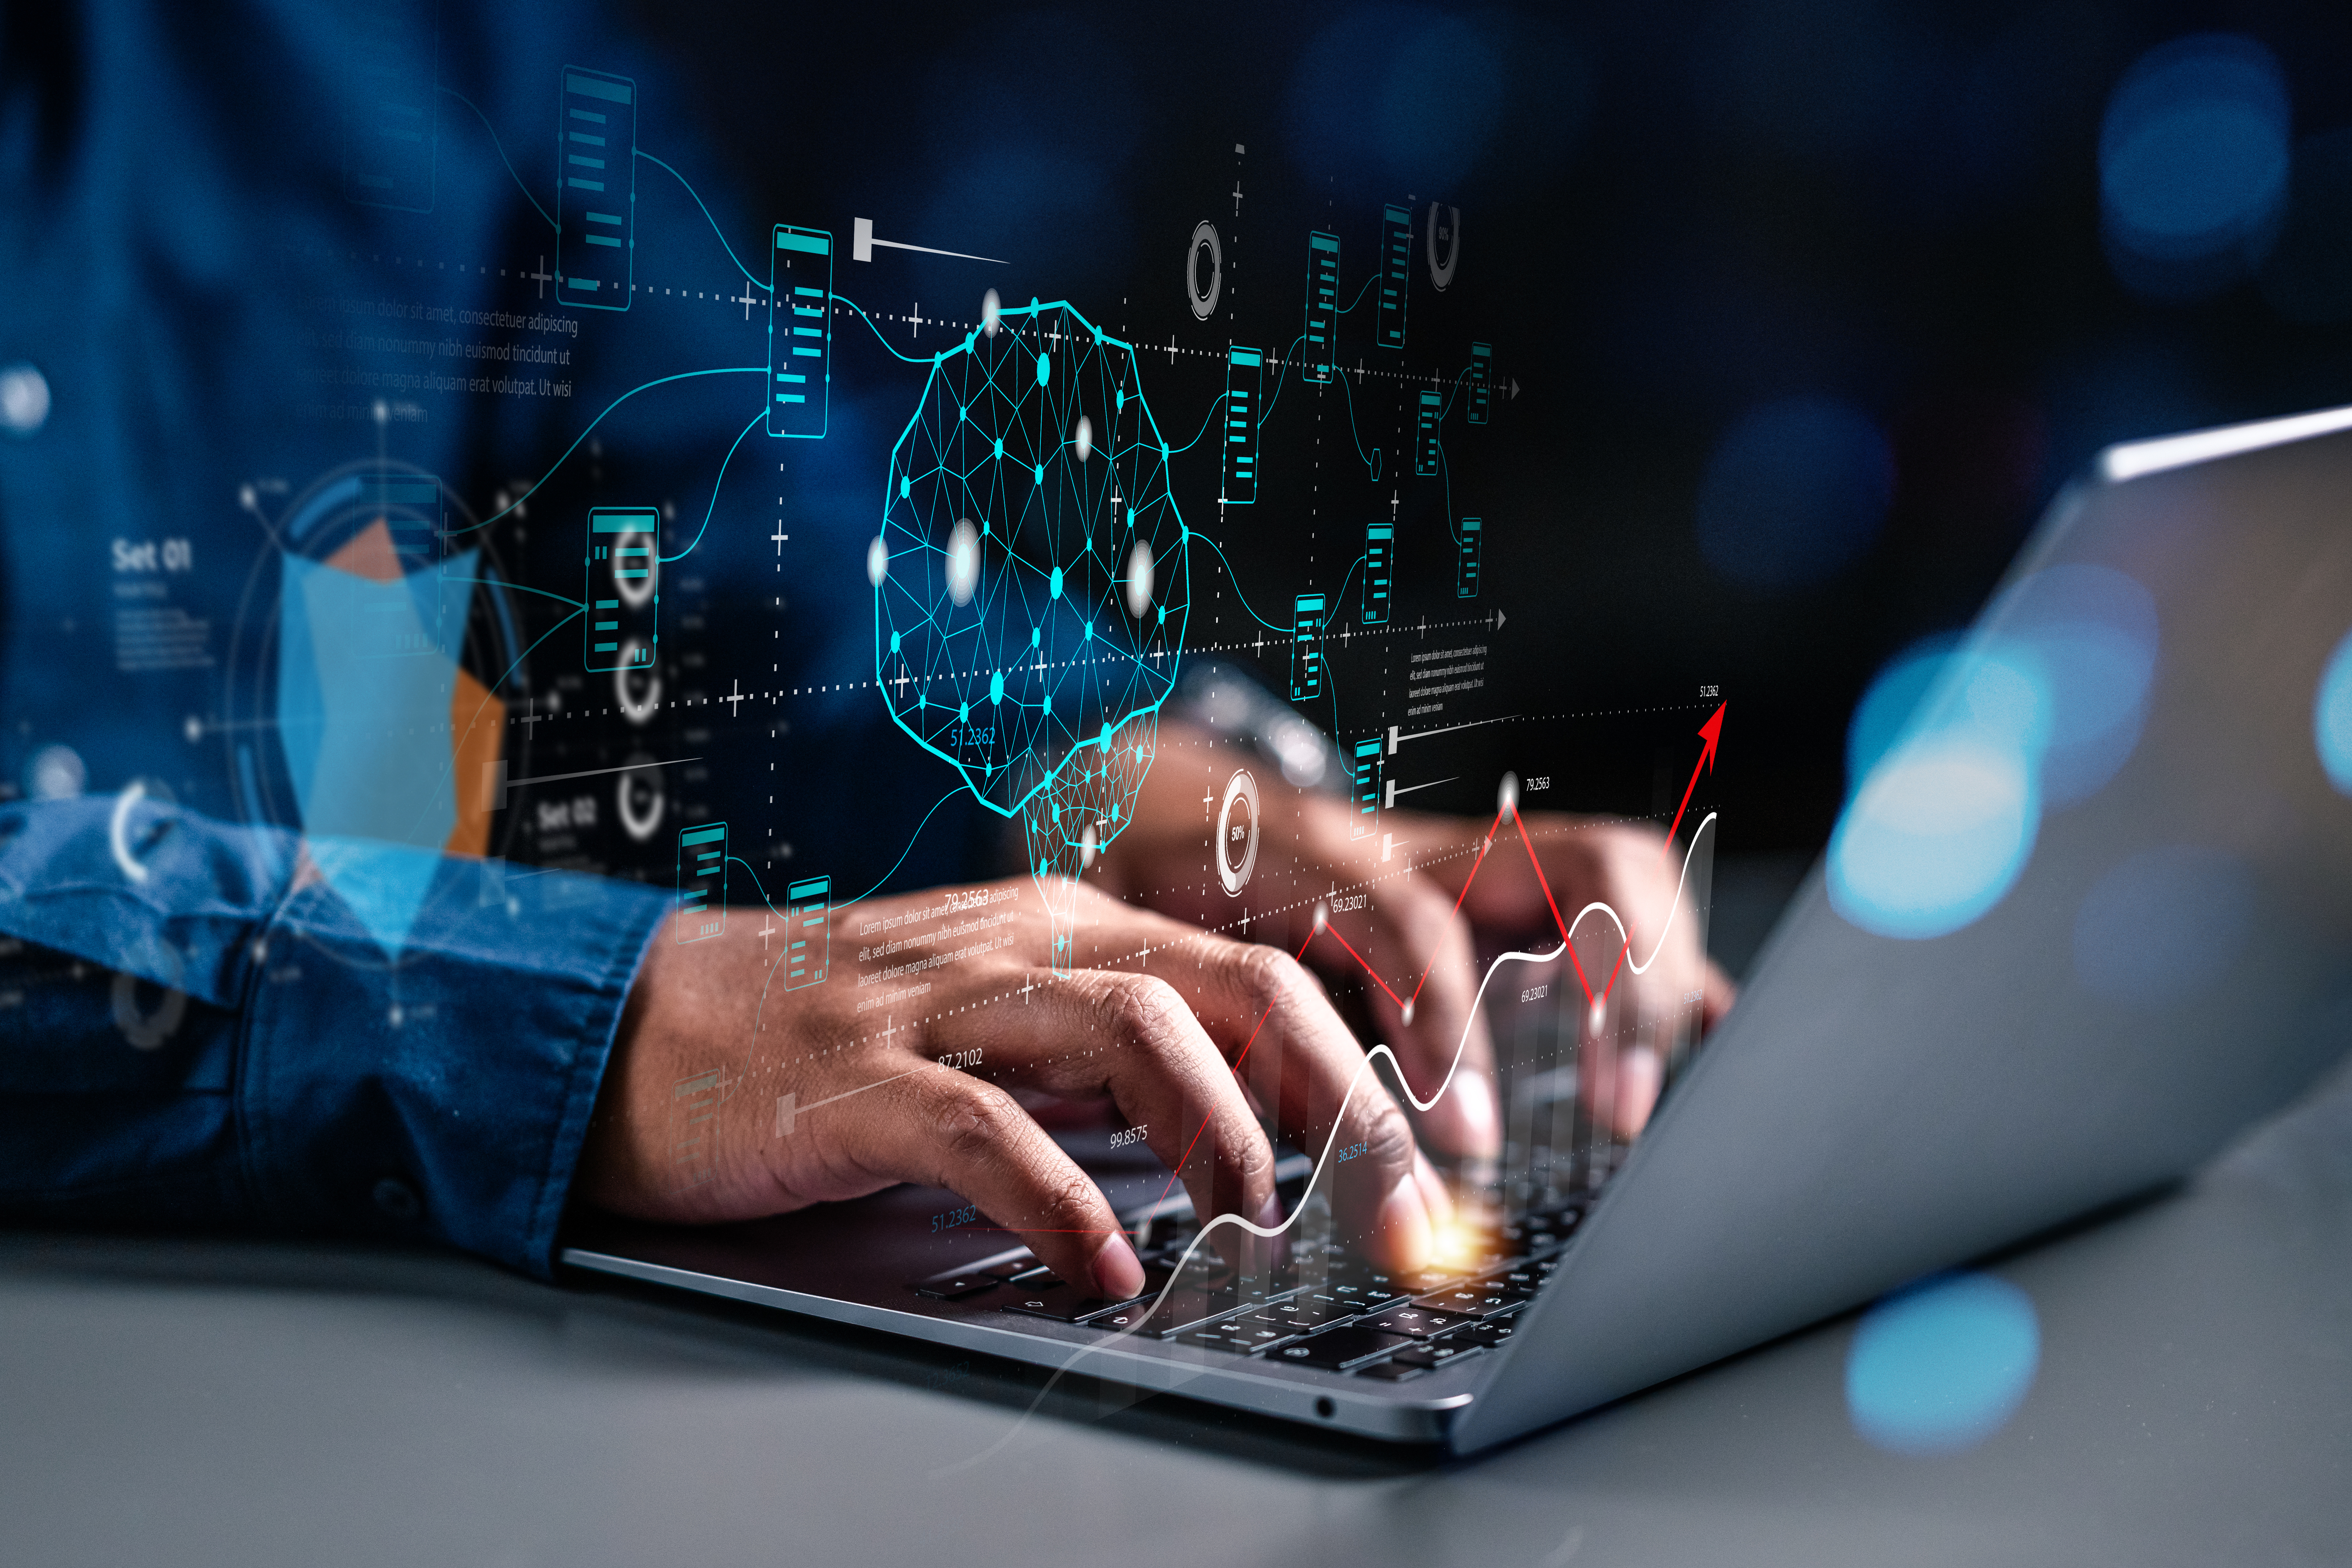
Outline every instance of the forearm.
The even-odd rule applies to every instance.
[[[0,993],[18,999],[0,1013],[0,1119],[9,1153],[0,1161],[0,1208],[27,1217],[128,1223],[208,1223],[317,1233],[387,1233],[445,1241],[543,1273],[623,1002],[664,901],[649,889],[557,873],[511,875],[498,863],[435,856],[414,922],[390,949],[328,881],[304,872],[298,841],[172,811],[143,812],[135,827],[142,858],[117,858],[107,801],[18,805],[0,814],[0,928],[16,944]],[[382,868],[389,875],[421,868],[410,859]]]

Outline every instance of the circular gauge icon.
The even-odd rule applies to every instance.
[[[661,705],[662,684],[656,665],[636,662],[643,645],[633,637],[625,641],[619,652],[621,662],[614,670],[617,704],[631,724],[642,726],[651,720]]]
[[[1258,848],[1260,809],[1258,791],[1253,776],[1245,770],[1236,770],[1224,788],[1217,817],[1215,838],[1215,858],[1220,882],[1229,896],[1238,896],[1251,879]]]
[[[186,1013],[187,996],[180,985],[184,977],[184,960],[169,942],[157,942],[152,950],[162,957],[170,974],[170,984],[159,987],[126,971],[115,973],[110,990],[110,1009],[115,1025],[133,1048],[145,1052],[158,1049],[175,1034]]]
[[[1459,209],[1432,202],[1425,229],[1425,248],[1428,270],[1433,288],[1442,292],[1448,288],[1455,276],[1459,259],[1461,222]]]
[[[1213,224],[1204,219],[1194,228],[1189,247],[1185,272],[1185,287],[1193,314],[1200,320],[1207,320],[1216,310],[1222,289],[1222,247],[1218,232]]]
[[[632,840],[642,843],[650,840],[660,827],[666,810],[666,795],[660,771],[651,757],[640,752],[631,758],[626,770],[619,774],[616,788],[616,809],[625,830]]]

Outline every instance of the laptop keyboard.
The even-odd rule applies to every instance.
[[[1056,1278],[1024,1248],[912,1283],[910,1289],[926,1298],[971,1311],[1011,1312],[1113,1333],[1127,1332],[1237,1357],[1254,1357],[1382,1382],[1400,1382],[1502,1343],[1511,1336],[1516,1316],[1549,1278],[1591,1200],[1555,1200],[1483,1233],[1466,1258],[1453,1266],[1393,1276],[1336,1245],[1302,1243],[1275,1268],[1244,1274],[1203,1247],[1186,1263],[1183,1253],[1198,1233],[1189,1210],[1124,1217],[1130,1234],[1150,1237],[1138,1252],[1146,1270],[1145,1291],[1129,1301],[1106,1301]]]

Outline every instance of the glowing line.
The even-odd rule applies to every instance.
[[[701,526],[694,539],[686,548],[676,554],[657,557],[660,563],[668,563],[682,559],[697,546],[707,531],[727,469],[737,448],[753,427],[761,424],[767,417],[764,410],[757,414],[739,435],[721,464],[714,482],[713,492]]]
[[[924,827],[940,807],[963,791],[963,786],[960,784],[946,793],[937,801],[909,837],[898,860],[874,887],[857,898],[834,907],[837,910],[845,909],[871,898],[882,888],[904,863]]]
[[[975,259],[998,265],[1010,265],[999,258],[992,258],[970,253],[962,253],[868,237],[867,245],[958,258]]]
[[[1488,985],[1506,963],[1544,963],[1557,960],[1565,944],[1549,953],[1504,952],[1492,963],[1479,986],[1451,1064],[1440,1084],[1425,1102],[1414,1094],[1393,1051],[1384,1043],[1371,1047],[1353,1074],[1332,1119],[1331,1129],[1298,1203],[1278,1226],[1265,1227],[1228,1211],[1206,1221],[1171,1269],[1169,1280],[1131,1325],[1113,1331],[1108,1340],[1079,1347],[1055,1371],[1013,1426],[993,1445],[971,1458],[932,1470],[933,1476],[951,1474],[986,1461],[1017,1436],[1054,1386],[1086,1356],[1134,1335],[1149,1321],[1176,1286],[1182,1273],[1216,1227],[1228,1225],[1265,1240],[1285,1236],[1307,1211],[1307,1200],[1327,1168],[1347,1110],[1376,1059],[1386,1057],[1408,1100],[1425,1113],[1444,1095],[1465,1054],[1469,1032]]]
[[[768,374],[768,367],[762,366],[728,367],[677,374],[644,384],[621,395],[596,416],[543,476],[511,503],[474,524],[448,531],[448,536],[472,531],[490,525],[525,502],[546,483],[603,420],[623,403],[638,394],[656,386],[688,379],[732,374]]]
[[[477,720],[482,708],[488,706],[488,693],[494,693],[514,671],[539,646],[571,621],[585,614],[584,609],[576,609],[557,623],[527,647],[488,689],[484,703],[478,706]],[[468,736],[473,721],[469,720]]]
[[[933,1062],[926,1062],[904,1072],[804,1106],[796,1106],[793,1112],[795,1119],[814,1110],[897,1081],[929,1068],[940,1065]]]
[[[585,610],[583,603],[554,593],[501,580],[453,577],[443,577],[440,581],[483,584],[537,594],[572,606],[576,610]]]
[[[1194,531],[1190,536],[1206,542],[1218,555],[1224,566],[1234,589],[1244,610],[1263,626],[1278,633],[1289,634],[1291,628],[1268,621],[1255,611],[1239,587],[1238,577],[1217,541],[1204,533]]]
[[[1284,353],[1278,369],[1276,386],[1273,397],[1268,400],[1257,421],[1260,430],[1278,402],[1288,371],[1293,362],[1290,357],[1292,352],[1305,340],[1302,332]]]
[[[730,257],[752,286],[771,290],[771,285],[761,282],[744,267],[708,207],[690,183],[673,167],[662,160],[640,149],[635,151],[635,156],[646,160],[671,174],[697,203]]]
[[[896,357],[906,363],[935,366],[939,362],[939,356],[910,356],[897,349],[881,331],[878,326],[855,300],[837,292],[832,298],[852,309],[868,326],[881,344]]]
[[[445,86],[438,89],[441,92],[455,99],[473,111],[489,134],[494,147],[516,184],[542,219],[560,233],[560,227],[537,201],[506,154],[496,130],[483,111],[467,98]]]
[[[1331,1121],[1331,1127],[1298,1203],[1279,1225],[1265,1227],[1228,1211],[1206,1221],[1171,1269],[1169,1280],[1131,1325],[1112,1331],[1108,1340],[1077,1347],[1052,1374],[1016,1422],[995,1444],[968,1459],[932,1470],[933,1475],[951,1474],[986,1461],[1017,1436],[1054,1386],[1085,1357],[1137,1333],[1159,1309],[1213,1231],[1221,1226],[1230,1226],[1265,1240],[1283,1237],[1307,1211],[1306,1200],[1330,1164],[1330,1156],[1349,1106],[1376,1059],[1385,1057],[1407,1099],[1418,1110],[1426,1113],[1445,1095],[1466,1054],[1467,1040],[1487,988],[1507,963],[1539,964],[1555,962],[1564,952],[1573,957],[1571,945],[1564,939],[1559,947],[1548,953],[1506,952],[1497,956],[1489,965],[1474,997],[1452,1060],[1441,1080],[1426,1100],[1415,1094],[1394,1052],[1383,1042],[1370,1047],[1353,1074]],[[1676,903],[1678,907],[1698,837],[1717,818],[1711,812],[1695,830],[1691,851],[1686,853],[1682,882],[1677,883]],[[1674,913],[1670,910],[1667,927],[1670,931]],[[1603,904],[1594,904],[1591,908],[1609,908]],[[1515,806],[1510,813],[1517,820]]]
[[[1202,438],[1210,424],[1216,416],[1217,405],[1229,395],[1225,392],[1219,392],[1212,401],[1212,408],[1204,418],[1203,425],[1192,439],[1182,446],[1170,449],[1168,456],[1171,457],[1177,453],[1187,451]]]
[[[1341,385],[1349,414],[1351,439],[1360,458],[1367,466],[1371,482],[1379,482],[1380,464],[1375,458],[1365,455],[1357,430],[1352,401],[1352,390],[1348,386],[1347,374],[1343,368],[1334,365],[1334,378]]]

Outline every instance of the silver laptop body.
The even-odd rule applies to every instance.
[[[918,1295],[909,1282],[992,1260],[984,1240],[948,1257],[922,1226],[956,1198],[910,1187],[756,1224],[694,1231],[584,1219],[562,1258],[569,1265],[769,1306],[1382,1439],[1478,1450],[1747,1349],[2186,1174],[2249,1123],[2293,1100],[2352,1043],[2352,409],[2117,447],[2059,500],[1886,756],[1990,784],[1919,898],[1903,878],[1910,805],[1895,785],[1851,803],[1840,836],[1781,919],[1730,1018],[1676,1079],[1652,1125],[1588,1210],[1538,1260],[1551,1270],[1494,1343],[1398,1382],[1140,1334],[1118,1323],[1060,1324],[1008,1310],[1014,1291],[950,1300]],[[1150,1212],[1166,1173],[1142,1165],[1096,1170],[1122,1215]],[[2005,863],[1969,816],[2003,805],[2031,816]],[[2024,760],[2022,805],[2003,795],[2002,744]],[[1994,736],[1990,773],[1969,773],[1969,744]],[[1874,807],[1895,823],[1874,838],[1855,826]]]

